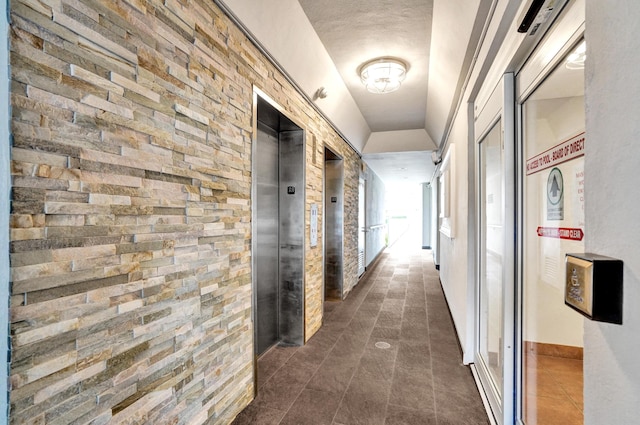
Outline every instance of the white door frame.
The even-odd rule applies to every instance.
[[[515,98],[517,115],[516,172],[517,197],[516,204],[516,314],[518,319],[516,323],[515,378],[515,424],[523,425],[523,366],[522,362],[523,316],[523,276],[524,260],[523,245],[524,241],[522,188],[526,170],[524,170],[524,144],[522,106],[527,99],[584,36],[585,26],[585,0],[575,0],[570,2],[535,50],[516,76],[516,89]]]
[[[501,122],[503,150],[502,175],[503,198],[502,202],[503,216],[503,244],[504,248],[502,277],[503,293],[503,323],[502,334],[503,372],[502,393],[498,394],[492,386],[490,375],[479,354],[480,342],[479,334],[480,328],[480,271],[481,263],[480,254],[481,242],[480,233],[482,225],[479,219],[476,231],[476,270],[475,274],[476,286],[475,290],[476,322],[475,330],[474,367],[496,422],[504,425],[513,423],[515,398],[514,393],[515,309],[515,241],[513,237],[515,226],[515,100],[514,74],[506,73],[501,79],[484,105],[479,105],[475,120],[475,145],[476,183],[476,216],[480,217],[481,200],[479,154],[480,144],[496,123]]]

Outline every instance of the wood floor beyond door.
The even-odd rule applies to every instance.
[[[525,361],[525,404],[524,409],[525,425],[582,425],[584,421],[583,416],[583,370],[582,349],[570,347],[564,350],[562,346],[555,346],[547,344],[538,344],[537,350],[531,346],[536,344],[527,343]],[[540,346],[545,346],[542,350]]]

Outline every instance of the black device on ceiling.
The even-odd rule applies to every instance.
[[[520,24],[518,28],[518,33],[526,33],[529,29],[536,18],[545,1],[546,0],[533,0],[530,6]]]

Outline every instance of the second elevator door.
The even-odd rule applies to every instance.
[[[279,150],[278,133],[259,122],[258,130],[256,162],[257,192],[256,196],[257,206],[257,268],[256,272],[257,280],[257,353],[260,354],[279,341],[279,260],[278,256],[279,250]]]

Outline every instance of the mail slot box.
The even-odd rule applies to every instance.
[[[582,254],[566,254],[565,304],[592,320],[613,323],[622,324],[623,284],[623,261],[591,253]]]

